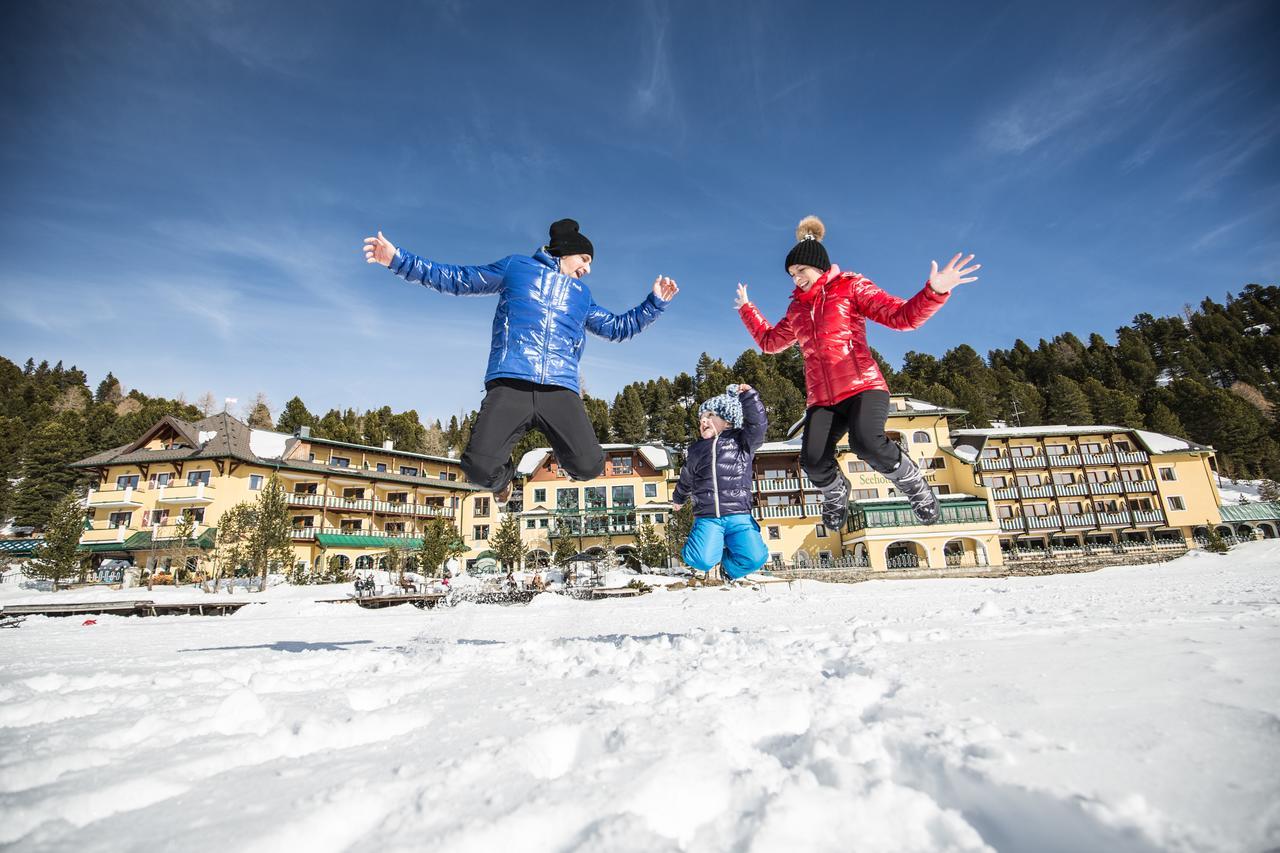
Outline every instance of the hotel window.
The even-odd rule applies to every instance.
[[[419,470],[417,467],[411,466],[400,466],[400,474],[404,476],[418,476]]]
[[[395,492],[393,493],[388,493],[387,500],[389,503],[404,504],[408,502],[408,492]]]
[[[387,467],[386,463],[376,463],[375,468],[376,472],[383,472],[383,473],[387,472]]]
[[[664,513],[654,513],[654,522],[659,524],[664,523]]]
[[[775,525],[771,525],[766,528],[769,540],[780,540],[780,527]]]
[[[1120,479],[1131,482],[1136,482],[1142,479],[1142,473],[1140,470],[1128,469],[1121,470]]]
[[[931,437],[929,433],[925,431],[914,431],[912,438],[912,442],[918,444],[926,444],[931,443]]]
[[[1178,496],[1170,496],[1167,498],[1169,509],[1171,510],[1178,511],[1182,511],[1186,509],[1185,503],[1182,497]]]
[[[1080,502],[1065,502],[1061,504],[1061,513],[1069,515],[1077,515],[1081,514],[1082,506]]]
[[[579,490],[576,488],[562,488],[557,490],[557,508],[563,510],[575,510],[579,509]]]
[[[997,505],[997,518],[1010,518],[1014,517],[1013,507],[1006,505]]]
[[[832,561],[832,552],[828,551],[820,551],[818,556],[820,565],[829,565]]]
[[[350,464],[350,459],[347,457],[331,456],[329,460],[329,465],[332,467],[348,468]]]
[[[1048,456],[1059,456],[1066,455],[1067,451],[1067,446],[1063,444],[1046,445],[1046,452]]]
[[[362,529],[362,520],[358,519],[345,519],[340,521],[340,530],[345,533],[358,532]]]
[[[998,458],[1000,455],[999,448],[993,448],[985,448],[979,453],[980,458],[987,459]]]
[[[473,528],[473,540],[487,540],[489,537],[489,525],[475,525]]]
[[[945,460],[939,457],[928,457],[920,460],[920,468],[923,470],[939,470],[945,468]]]
[[[308,455],[308,461],[311,462],[315,462],[315,453],[311,451]]]
[[[533,492],[533,501],[539,503],[545,503],[547,499],[546,495],[547,493],[545,488],[535,488]]]
[[[587,509],[601,509],[606,507],[606,488],[602,486],[597,486],[593,487],[584,487],[583,494],[584,501],[583,506]]]
[[[1041,517],[1049,515],[1049,509],[1047,504],[1039,503],[1035,503],[1026,505],[1024,514],[1035,517]]]
[[[772,564],[776,567],[782,567],[783,563],[783,559],[782,554],[778,553],[771,553],[770,557]]]
[[[870,465],[860,460],[852,460],[848,462],[848,469],[850,473],[864,473],[871,471]]]
[[[545,518],[541,518],[543,519],[539,519],[539,528],[545,529],[549,527],[549,519]]]
[[[166,473],[152,475],[149,479],[149,486],[153,488],[167,486],[170,482],[173,475]]]
[[[249,480],[249,490],[261,490],[265,478],[261,475],[250,475]]]
[[[790,477],[790,472],[782,469],[765,469],[763,476],[764,479],[784,479]]]
[[[196,523],[204,523],[205,509],[206,508],[200,507],[198,508],[189,508],[182,510],[180,516],[188,516]]]
[[[295,484],[294,491],[295,494],[308,494],[313,495],[317,494],[317,489],[318,485],[315,483],[300,483]]]
[[[405,529],[405,522],[387,522],[384,526],[385,531],[389,533],[404,533]]]
[[[474,506],[474,515],[477,517],[488,517],[490,513],[490,498],[476,498]]]
[[[155,510],[144,511],[142,523],[144,527],[149,526],[160,526],[168,524],[169,510],[163,510],[157,509]]]
[[[1055,472],[1053,475],[1053,482],[1058,485],[1071,485],[1075,484],[1075,474],[1071,472]]]
[[[942,495],[950,493],[950,487],[947,485],[936,485],[931,487],[936,495]]]
[[[827,538],[827,529],[823,524],[819,524],[815,526],[815,531],[817,538]]]
[[[1037,487],[1042,485],[1042,479],[1040,474],[1028,474],[1026,475],[1018,475],[1015,480],[1019,486],[1026,488]]]
[[[1114,441],[1113,446],[1115,450],[1126,453],[1132,452],[1132,448],[1129,442],[1125,441]]]
[[[526,529],[535,529],[537,524],[537,520],[531,518],[526,520]]]
[[[137,488],[140,481],[140,475],[124,475],[117,477],[116,486],[117,490],[123,490],[131,488]]]
[[[1089,470],[1085,472],[1087,480],[1091,483],[1105,483],[1110,482],[1110,472],[1106,470]]]
[[[449,472],[447,477],[448,481],[457,481],[457,472]]]
[[[1143,498],[1129,501],[1129,509],[1134,511],[1153,512],[1153,506],[1151,500],[1147,498]]]
[[[1115,513],[1120,511],[1117,501],[1113,500],[1095,502],[1094,507],[1095,511],[1107,513]]]
[[[1010,447],[1010,455],[1017,457],[1029,457],[1035,454],[1035,448],[1030,445],[1018,445]]]
[[[611,456],[610,461],[612,472],[616,475],[628,475],[633,473],[632,464],[632,458],[629,456]]]
[[[646,483],[644,486],[644,498],[657,498],[657,483]]]
[[[300,516],[292,518],[292,528],[299,529],[312,528],[314,525],[314,516]]]
[[[112,528],[123,527],[127,528],[131,525],[132,512],[112,512],[108,518],[108,525]]]
[[[364,488],[343,488],[343,495],[344,499],[353,500],[362,500],[364,497]]]
[[[211,471],[207,470],[197,471],[189,472],[187,476],[187,485],[192,486],[201,484],[207,485],[210,481],[211,475]]]
[[[878,497],[878,491],[875,489],[856,489],[851,491],[851,500],[857,500],[874,499]]]
[[[990,488],[996,489],[1007,488],[1009,482],[1007,477],[1003,476],[989,476],[985,478],[987,486]]]
[[[1172,467],[1162,467],[1159,469],[1160,475],[1160,479],[1163,481],[1177,481],[1176,470]]]
[[[1085,443],[1081,445],[1082,453],[1093,455],[1101,454],[1103,450],[1103,445],[1099,443]]]
[[[634,486],[626,485],[628,486],[612,486],[612,505],[616,507],[620,506],[631,507],[635,506],[634,490]]]

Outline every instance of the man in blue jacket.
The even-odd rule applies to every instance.
[[[469,481],[492,492],[500,504],[510,497],[515,470],[511,455],[517,442],[531,428],[537,427],[548,437],[560,466],[575,479],[591,479],[603,473],[604,455],[579,393],[579,365],[587,332],[615,341],[627,340],[653,322],[679,290],[673,280],[659,276],[650,294],[638,307],[617,315],[596,304],[582,278],[590,273],[595,249],[574,220],[563,219],[551,224],[549,243],[530,256],[512,255],[488,266],[459,266],[434,262],[395,247],[380,233],[363,241],[366,262],[383,264],[407,281],[454,295],[499,295],[493,322],[491,349],[485,380],[486,394],[460,465]]]

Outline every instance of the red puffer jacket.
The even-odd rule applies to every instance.
[[[865,319],[869,318],[892,329],[905,330],[918,328],[946,302],[947,295],[935,293],[928,285],[908,301],[887,293],[857,273],[843,272],[834,266],[807,291],[795,290],[785,317],[772,328],[752,303],[746,303],[740,310],[740,315],[751,335],[765,353],[777,353],[798,342],[804,358],[808,406],[829,406],[863,391],[889,389],[867,345]]]

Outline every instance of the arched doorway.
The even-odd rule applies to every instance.
[[[1277,532],[1275,527],[1269,522],[1263,522],[1258,524],[1258,529],[1261,533],[1264,539],[1270,539],[1277,538]]]
[[[952,567],[968,566],[973,567],[987,566],[989,562],[985,545],[978,540],[970,537],[958,537],[946,542],[943,547],[944,558],[947,566]]]
[[[374,569],[374,558],[370,555],[360,555],[355,562],[355,567],[356,571],[368,571]]]
[[[888,545],[885,552],[886,566],[891,569],[910,569],[924,567],[928,567],[928,558],[926,549],[911,540],[899,540]]]

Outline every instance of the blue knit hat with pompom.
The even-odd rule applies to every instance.
[[[728,385],[724,394],[712,397],[701,404],[699,408],[699,417],[704,412],[710,412],[722,418],[734,428],[741,428],[743,423],[743,412],[737,384]]]

